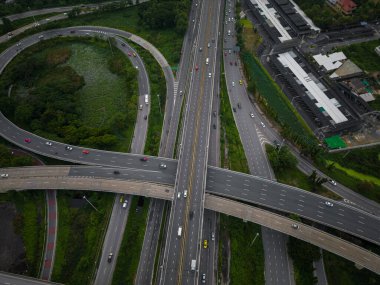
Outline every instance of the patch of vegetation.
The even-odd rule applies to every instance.
[[[136,209],[138,207],[138,197],[133,197],[129,212],[128,221],[125,229],[123,238],[113,276],[112,284],[116,285],[121,284],[133,284],[137,270],[145,233],[145,228],[149,205],[149,199],[145,198],[143,207],[137,212]]]
[[[4,25],[5,24],[0,24],[0,32],[2,29],[2,34],[4,34],[8,32],[19,28],[35,22],[36,21],[37,22],[40,20],[45,19],[58,14],[59,13],[50,13],[42,15],[37,15],[33,17],[30,17],[19,19],[12,21],[11,21]],[[6,22],[8,21],[6,20],[5,20]]]
[[[33,161],[33,160],[30,156],[26,156],[18,155],[16,156],[12,154],[12,152],[6,145],[0,144],[0,167],[10,167],[23,166],[27,166],[32,165]]]
[[[354,10],[352,16],[345,16],[341,13],[334,10],[333,8],[329,7],[325,0],[295,0],[295,1],[305,13],[309,17],[311,18],[314,23],[321,28],[328,28],[332,26],[336,26],[345,24],[354,23],[361,21],[366,21],[376,19],[380,13],[380,3],[376,0],[355,0],[355,3],[358,4],[358,8]]]
[[[307,176],[299,170],[298,170],[296,166],[297,162],[296,158],[292,155],[287,147],[282,147],[280,151],[276,148],[270,145],[266,145],[266,151],[270,162],[275,174],[276,178],[278,182],[293,186],[308,191],[333,199],[339,199],[341,197],[323,187],[321,184],[327,181],[322,177],[317,177],[315,171],[311,176]]]
[[[259,225],[247,222],[244,222],[240,219],[233,217],[224,215],[220,215],[220,235],[221,239],[229,239],[230,241],[231,253],[230,268],[230,278],[231,284],[265,284],[264,271],[264,251],[263,251],[261,235],[256,235],[261,231]]]
[[[52,281],[68,284],[76,284],[81,285],[90,284],[95,269],[98,251],[101,250],[104,234],[107,229],[108,221],[114,199],[114,195],[109,193],[70,191],[60,192],[57,195],[59,220],[58,218],[58,232],[56,248],[55,262],[52,277]],[[82,199],[83,195],[97,208],[99,212],[95,211],[89,204]],[[76,203],[77,207],[73,205],[74,199],[79,199]]]
[[[234,119],[228,95],[227,90],[224,74],[222,69],[221,74],[221,79],[220,102],[220,112],[221,134],[220,143],[221,163],[222,167],[226,167],[232,170],[239,171],[245,173],[249,173],[248,165],[244,150],[240,138]]]
[[[262,41],[262,39],[256,29],[248,19],[241,19],[240,22],[242,29],[243,36],[244,50],[248,51],[252,53],[256,53],[255,52]]]
[[[116,149],[128,151],[134,126],[137,110],[137,95],[136,71],[128,59],[115,48],[111,57],[108,43],[95,39],[82,39],[66,38],[45,41],[24,51],[10,63],[0,80],[0,104],[5,115],[22,127],[45,137],[66,143],[112,150]],[[8,89],[13,83],[12,94],[8,98]]]
[[[376,54],[375,49],[378,46],[380,46],[380,40],[372,41],[354,44],[341,48],[339,49],[344,52],[346,56],[356,64],[362,69],[368,72],[373,72],[380,71],[380,57]],[[380,14],[380,8],[379,11]]]
[[[354,264],[354,263],[327,251],[323,251],[323,255],[326,273],[328,284],[334,284],[357,285],[371,285],[380,284],[380,276],[375,273],[364,268],[359,270]]]
[[[319,260],[321,257],[319,248],[311,244],[295,238],[289,236],[288,244],[287,244],[289,256],[293,259],[294,272],[295,280],[297,285],[305,285],[316,284],[318,281],[317,277],[314,277],[313,274],[314,269],[313,262]],[[329,283],[332,284],[341,284],[339,283]]]

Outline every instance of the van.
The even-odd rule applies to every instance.
[[[209,63],[209,58],[206,58],[206,65],[210,64]]]
[[[229,29],[228,31],[228,36],[232,35],[231,34],[231,31]]]
[[[149,99],[148,94],[145,94],[145,104],[148,105],[149,101]]]
[[[178,229],[178,237],[181,237],[182,233],[182,229],[181,225]]]
[[[125,208],[126,208],[128,204],[128,200],[125,200],[122,207]]]

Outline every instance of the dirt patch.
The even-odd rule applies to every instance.
[[[230,262],[230,239],[228,234],[226,230],[225,229],[221,231],[222,252],[221,269],[221,280],[220,284],[224,285],[228,285],[230,282],[229,278]]]
[[[0,236],[0,271],[4,271],[19,274],[23,274],[27,272],[27,268],[25,252],[22,237],[15,232],[16,230],[15,225],[18,219],[18,215],[17,210],[14,204],[7,202],[0,202],[0,227],[2,232]]]

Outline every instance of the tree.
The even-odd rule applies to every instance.
[[[4,34],[9,32],[13,30],[13,25],[12,23],[8,18],[4,17],[2,19],[3,24],[2,27],[2,31]]]

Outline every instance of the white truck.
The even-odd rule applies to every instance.
[[[145,103],[147,106],[149,102],[149,98],[148,94],[145,94]]]
[[[196,270],[196,261],[197,260],[193,259],[191,261],[191,270],[194,271]]]

